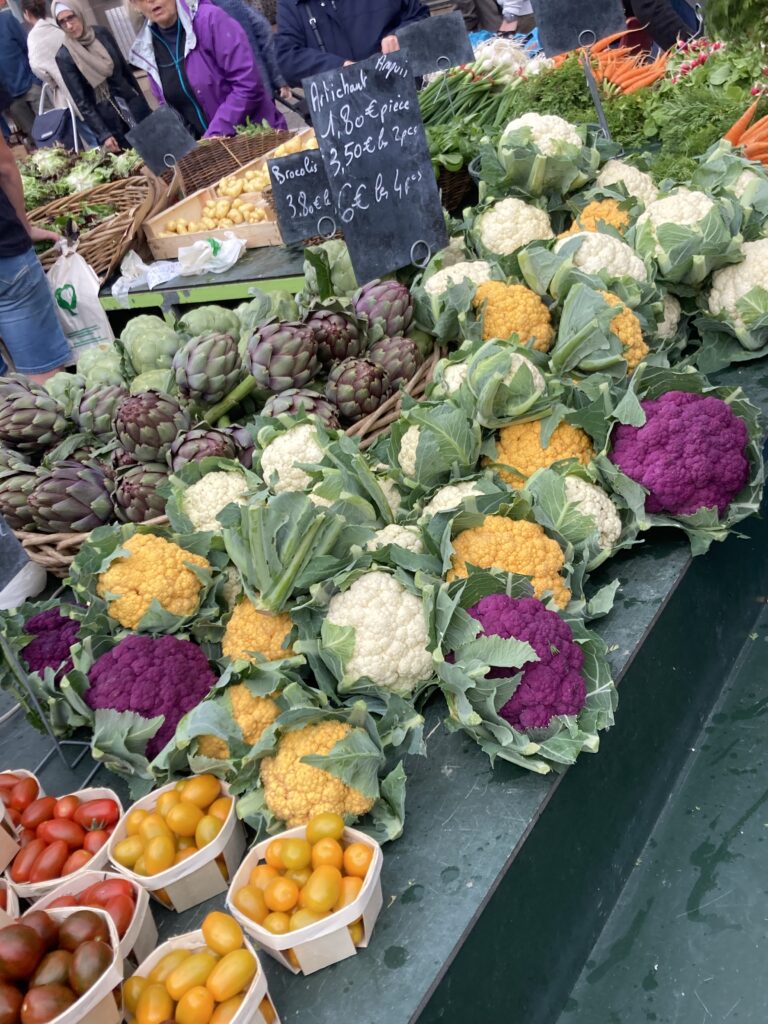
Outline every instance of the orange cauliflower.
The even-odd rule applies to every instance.
[[[227,689],[220,703],[228,709],[233,719],[239,727],[244,741],[252,746],[258,742],[265,729],[279,716],[280,709],[271,696],[254,696],[246,684],[241,683],[232,686]],[[226,741],[214,735],[201,735],[197,741],[197,751],[201,756],[219,759],[228,759],[230,752]]]
[[[477,310],[485,303],[483,318],[483,341],[494,338],[507,339],[514,333],[518,334],[521,344],[531,344],[536,351],[548,352],[554,336],[549,309],[540,297],[527,287],[517,284],[507,284],[494,280],[479,284],[472,303]]]
[[[630,222],[629,212],[621,209],[618,201],[614,199],[604,199],[590,202],[582,210],[574,220],[570,228],[558,237],[564,237],[584,231],[596,232],[601,230],[601,224],[609,225],[623,235]]]
[[[222,641],[222,652],[228,658],[255,661],[254,653],[261,654],[268,662],[291,656],[293,652],[292,647],[284,647],[285,641],[293,626],[290,614],[286,612],[272,613],[258,610],[249,599],[243,598],[236,606],[227,625]]]
[[[623,355],[627,364],[628,372],[632,373],[648,354],[649,348],[643,339],[642,330],[639,319],[631,310],[626,307],[619,297],[609,292],[601,291],[600,294],[611,307],[620,306],[620,311],[611,321],[611,330],[620,340],[624,351]]]
[[[591,439],[584,431],[563,421],[555,429],[546,448],[541,447],[541,420],[514,423],[502,428],[497,437],[497,447],[496,462],[511,467],[518,472],[501,468],[496,470],[499,476],[512,487],[523,486],[526,477],[530,476],[539,469],[548,467],[559,461],[574,458],[582,465],[587,465],[593,459],[595,454]]]

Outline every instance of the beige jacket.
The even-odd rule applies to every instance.
[[[46,91],[46,108],[73,106],[69,93],[65,85],[55,59],[58,52],[64,42],[65,34],[52,19],[44,19],[36,22],[29,32],[27,41],[29,62],[33,74],[48,87]]]

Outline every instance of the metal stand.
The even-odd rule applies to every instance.
[[[611,142],[611,136],[596,80],[592,71],[590,60],[590,48],[596,41],[596,33],[591,29],[585,29],[579,34],[578,41],[584,52],[584,73],[596,112],[601,131],[607,140]]]

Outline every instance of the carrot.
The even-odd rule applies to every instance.
[[[765,135],[768,128],[768,114],[753,124],[740,136],[739,143],[743,145],[755,139]]]
[[[768,142],[766,142],[761,144],[748,147],[744,152],[748,159],[762,162],[766,162],[768,159]]]
[[[629,95],[643,88],[648,88],[662,77],[664,73],[664,69],[657,69],[654,72],[624,88],[624,94]]]
[[[628,35],[639,31],[648,26],[643,26],[632,29],[626,28],[623,30],[598,40],[591,48],[592,53],[599,53],[607,49],[611,44]]]
[[[734,145],[737,145],[753,118],[759,103],[759,96],[736,121],[724,136],[724,140]]]

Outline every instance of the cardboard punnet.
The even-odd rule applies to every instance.
[[[136,904],[134,915],[125,934],[120,942],[120,955],[134,967],[148,956],[157,944],[158,933],[149,904],[149,893],[139,883],[129,879],[133,887]],[[33,904],[34,909],[44,910],[56,899],[64,895],[77,895],[96,883],[112,878],[120,878],[126,880],[122,875],[107,871],[87,870],[70,879],[63,879],[57,888],[48,893]]]
[[[110,935],[110,943],[114,954],[112,962],[104,973],[85,994],[63,1013],[49,1021],[48,1024],[119,1024],[122,1016],[121,1005],[115,1000],[114,989],[120,999],[119,987],[123,980],[123,964],[119,949],[119,941],[114,924],[109,916],[105,912],[95,908],[89,908],[106,919]],[[60,923],[80,908],[64,908],[48,911],[51,917]]]
[[[2,808],[2,815],[0,819],[0,871],[4,871],[12,861],[20,849],[17,830],[10,818],[7,809],[0,800],[0,808]],[[21,769],[16,769],[3,774],[11,774],[23,777],[34,778],[38,784],[38,793],[35,799],[46,795],[37,777],[31,772]]]
[[[358,897],[350,904],[321,921],[283,935],[274,935],[241,913],[234,904],[234,893],[247,884],[251,870],[259,863],[264,861],[267,847],[274,838],[306,837],[304,826],[282,832],[255,845],[248,853],[234,877],[227,895],[227,909],[263,950],[295,974],[302,973],[307,975],[356,954],[358,949],[367,947],[383,903],[380,879],[383,857],[379,844],[363,833],[349,827],[345,827],[342,841],[347,845],[356,842],[364,843],[374,849],[373,858]],[[357,947],[352,940],[347,926],[362,918],[363,938]],[[292,950],[298,962],[299,969],[286,957],[286,950]]]
[[[47,881],[32,883],[20,883],[11,881],[18,896],[25,899],[36,900],[59,887],[63,879],[57,878]],[[108,788],[100,787],[93,787],[75,791],[72,795],[77,796],[82,803],[98,799],[113,799],[117,805],[119,814],[123,813],[122,805],[116,793]],[[101,849],[97,851],[83,867],[64,877],[69,882],[75,880],[87,871],[97,870],[105,866],[108,859],[106,843]]]
[[[281,1024],[269,993],[267,979],[257,954],[247,937],[244,943],[246,949],[253,954],[257,963],[257,971],[241,1005],[228,1024],[268,1024],[260,1009],[264,997],[268,997],[275,1015],[272,1024]],[[165,955],[177,949],[204,949],[206,945],[202,930],[197,930],[170,939],[158,947],[139,966],[135,974],[141,977],[146,977]]]
[[[0,887],[6,890],[6,906],[4,910],[0,909],[0,927],[4,927],[9,924],[13,923],[18,917],[20,912],[19,901],[15,892],[9,883],[4,879],[0,879]]]
[[[236,818],[234,800],[229,814],[219,834],[206,846],[180,863],[152,876],[140,876],[115,861],[113,854],[116,843],[126,837],[126,814],[121,818],[106,847],[113,869],[120,874],[138,883],[166,908],[181,912],[226,891],[228,885],[215,858],[223,854],[229,878],[235,873],[245,850],[245,833],[242,823]],[[170,783],[134,803],[129,810],[138,809],[153,810],[161,794],[175,788],[175,783]],[[222,795],[229,796],[229,786],[222,782]]]

